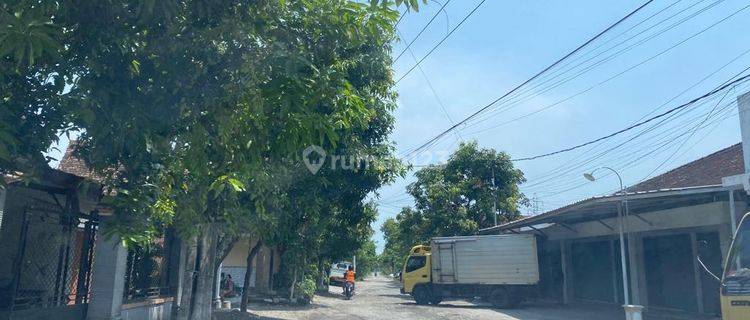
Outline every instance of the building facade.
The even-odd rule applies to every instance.
[[[720,313],[719,300],[719,283],[708,271],[720,276],[736,224],[748,210],[749,195],[740,187],[723,187],[721,178],[744,173],[742,145],[737,144],[648,180],[630,188],[624,193],[586,199],[564,207],[481,231],[485,234],[504,233],[532,233],[539,236],[540,288],[542,297],[564,303],[587,302],[622,304],[624,295],[620,238],[620,226],[625,229],[623,245],[628,274],[627,279],[630,303],[646,306],[646,313],[685,313],[710,316]],[[621,220],[619,216],[626,211],[627,215]]]

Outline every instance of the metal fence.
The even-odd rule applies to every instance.
[[[28,208],[23,215],[19,246],[15,263],[11,297],[9,307],[10,311],[37,308],[45,308],[76,305],[88,303],[90,296],[91,267],[93,262],[93,252],[97,227],[97,220],[89,216],[71,216],[58,211]]]
[[[128,253],[125,283],[124,299],[126,303],[167,296],[173,293],[169,281],[169,257],[168,250],[164,237],[152,242],[149,246],[138,246],[129,248]]]

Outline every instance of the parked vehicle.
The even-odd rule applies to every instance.
[[[742,219],[736,231],[725,266],[721,284],[721,307],[723,320],[745,320],[750,319],[750,213],[747,213]]]
[[[437,304],[444,300],[481,297],[500,308],[511,308],[533,294],[539,279],[536,239],[534,235],[522,234],[506,235],[474,236],[433,238],[428,245],[414,246],[404,264],[401,278],[402,286],[402,293],[410,294],[418,304]]]
[[[347,262],[338,262],[332,264],[329,274],[329,285],[334,286],[343,287],[345,283],[345,279],[344,277],[345,273],[352,264],[353,263]]]

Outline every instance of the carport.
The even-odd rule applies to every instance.
[[[627,193],[628,214],[623,220],[626,233],[625,243],[628,268],[631,302],[645,306],[647,313],[676,311],[700,314],[717,314],[719,310],[718,283],[701,268],[695,257],[699,255],[712,272],[719,274],[726,252],[731,240],[732,224],[730,212],[746,212],[747,196],[744,192],[730,191],[718,185],[678,188]],[[533,233],[539,236],[540,288],[542,297],[568,304],[589,302],[621,304],[623,300],[619,237],[619,211],[624,205],[625,196],[611,195],[591,198],[545,213],[483,230],[483,234],[504,233]],[[730,210],[730,194],[735,206],[735,210]]]

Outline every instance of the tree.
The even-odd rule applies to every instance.
[[[440,236],[455,236],[475,234],[481,229],[494,225],[496,218],[498,223],[512,221],[520,216],[519,205],[524,205],[528,202],[517,186],[525,181],[522,172],[514,167],[507,154],[489,149],[479,149],[476,142],[462,143],[445,164],[426,167],[416,172],[416,181],[407,187],[407,191],[415,200],[415,208],[404,207],[394,219],[387,220],[381,228],[384,234],[386,242],[383,257],[394,268],[400,267],[404,257],[414,245],[426,243],[430,238]]]
[[[190,254],[187,262],[197,271],[197,278],[186,272],[179,318],[208,319],[216,266],[246,224],[267,221],[283,227],[267,236],[269,242],[291,239],[300,244],[317,243],[333,223],[320,223],[322,213],[363,213],[362,197],[392,172],[390,167],[375,168],[360,176],[364,187],[341,193],[335,206],[322,205],[319,196],[346,189],[339,180],[336,188],[325,187],[331,182],[323,178],[313,179],[314,191],[302,190],[274,180],[279,177],[298,178],[303,169],[297,155],[306,145],[317,144],[333,150],[343,145],[362,154],[388,155],[392,150],[382,143],[392,126],[390,112],[395,105],[392,89],[390,47],[397,13],[389,2],[315,1],[183,1],[123,0],[103,2],[43,2],[18,0],[3,3],[1,39],[3,106],[0,112],[0,164],[3,172],[23,171],[30,174],[44,162],[40,155],[59,134],[81,129],[78,154],[105,179],[108,206],[115,208],[115,222],[110,228],[128,242],[146,241],[165,225],[176,226]],[[288,256],[296,271],[310,257],[291,249]],[[366,215],[352,221],[367,221]]]
[[[359,279],[363,279],[379,269],[379,263],[378,256],[376,250],[376,244],[372,239],[368,239],[356,252],[357,263],[356,276]]]

